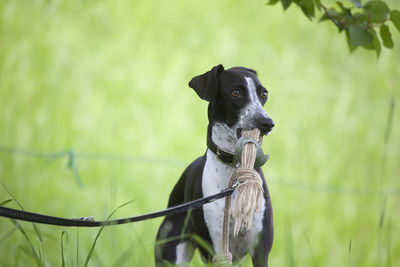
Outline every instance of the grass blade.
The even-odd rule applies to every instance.
[[[31,248],[37,262],[39,266],[45,266],[44,262],[44,258],[42,261],[42,253],[44,257],[44,246],[42,236],[40,231],[36,224],[32,223],[32,225],[37,236],[39,240],[43,251],[39,251],[39,253],[34,249],[33,245],[30,240],[22,226],[15,220],[11,220],[18,230],[23,234],[25,238],[28,242]],[[14,200],[16,204],[20,207],[21,210],[25,210],[24,209],[22,205],[11,192],[3,183],[2,185],[3,187],[7,192],[12,199],[4,201],[2,203],[6,202],[6,204],[12,200]],[[40,245],[39,248],[40,250]]]
[[[10,196],[16,203],[20,208],[22,210],[24,210],[22,205],[21,204],[15,197],[7,187],[3,184],[2,185],[3,187],[7,192]]]
[[[391,220],[389,220],[387,224],[386,242],[387,252],[386,263],[386,267],[390,267],[392,266],[391,261],[391,251],[392,235],[392,231]]]
[[[43,254],[42,251],[40,249],[40,242],[37,242],[38,250],[39,259],[42,264],[43,262],[43,266],[44,264]]]
[[[185,234],[188,226],[189,220],[191,216],[192,209],[189,209],[187,212],[184,222],[184,224],[182,228],[181,235],[183,240],[183,237]]]
[[[11,192],[3,183],[2,185],[4,189],[5,189],[12,199],[9,201],[7,200],[2,202],[2,203],[5,202],[7,203],[11,201],[12,200],[14,200],[16,203],[20,208],[20,209],[24,211],[24,209],[22,205]],[[32,223],[32,225],[36,234],[43,246],[43,240],[41,232],[35,223]],[[2,206],[1,204],[0,206]]]
[[[76,243],[77,241],[76,248],[77,248],[76,253],[76,266],[79,267],[79,227],[76,227]]]
[[[351,256],[352,242],[352,240],[350,239],[348,251],[349,251],[349,267],[351,267],[351,261],[352,263]]]
[[[97,241],[101,234],[104,228],[104,227],[105,226],[101,227],[96,236],[93,242],[89,252],[86,258],[84,266],[87,267],[87,266],[94,251]],[[116,212],[116,211],[125,206],[133,202],[135,200],[131,200],[121,205],[115,209],[107,216],[107,220],[109,220]]]
[[[14,228],[3,236],[0,240],[0,244],[10,236],[18,229],[14,227]]]
[[[380,213],[378,225],[377,249],[376,262],[376,266],[381,266],[382,262],[382,248],[383,236],[382,238],[383,230],[383,226],[386,212],[387,204],[387,196],[384,195],[386,180],[386,163],[387,159],[388,149],[389,140],[392,129],[394,114],[395,105],[395,101],[393,97],[392,97],[390,102],[387,123],[386,129],[384,135],[384,143],[382,155],[381,171],[380,176],[380,197],[379,204],[380,208],[379,213]]]
[[[132,250],[131,248],[132,246],[128,247],[130,248],[127,248],[115,262],[112,266],[115,267],[123,266],[125,264],[132,254]]]
[[[15,226],[19,231],[25,238],[29,245],[30,245],[33,255],[38,266],[42,266],[42,264],[39,256],[32,243],[23,227],[19,224],[16,220],[10,219]]]
[[[315,258],[315,257],[311,244],[309,237],[307,233],[307,232],[304,233],[306,238],[307,243],[310,253],[311,258],[313,263],[313,266],[318,266],[317,262]]]
[[[286,258],[285,256],[286,262],[286,266],[294,267],[295,266],[295,262],[293,252],[293,238],[291,226],[290,222],[286,222],[285,233],[285,244],[286,250],[285,248],[286,254]]]
[[[65,230],[63,231],[62,231],[60,240],[61,246],[61,253],[62,267],[65,267],[66,266],[65,262],[64,251],[63,238],[65,235],[65,242],[68,243],[68,234]]]
[[[12,199],[8,199],[0,203],[0,206],[4,206],[10,202],[12,201]]]
[[[214,255],[215,253],[210,243],[204,239],[200,236],[196,234],[192,234],[188,237],[195,241],[195,243],[207,251],[210,255]]]

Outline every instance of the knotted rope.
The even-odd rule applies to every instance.
[[[240,183],[234,193],[233,204],[231,196],[226,197],[225,202],[223,228],[223,254],[214,256],[213,261],[214,266],[218,267],[232,264],[232,255],[229,249],[230,218],[232,217],[234,221],[233,235],[235,236],[242,230],[250,229],[253,216],[261,211],[263,202],[263,195],[262,180],[258,172],[254,168],[256,157],[257,148],[255,144],[250,142],[244,144],[241,156],[241,162],[232,175],[229,184],[231,187],[235,182]],[[251,130],[242,130],[242,137],[248,136],[254,140],[260,145],[262,141],[262,136],[259,129],[255,129]]]

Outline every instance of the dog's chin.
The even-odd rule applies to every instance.
[[[263,137],[264,136],[268,136],[270,134],[271,130],[270,131],[266,131],[262,132]]]
[[[267,130],[261,131],[261,133],[264,137],[265,136],[269,135],[269,134],[272,130],[271,128],[270,130]]]

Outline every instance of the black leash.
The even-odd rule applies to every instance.
[[[238,185],[237,183],[232,186],[223,190],[219,193],[189,202],[160,211],[131,217],[112,220],[100,221],[96,221],[91,217],[86,217],[75,219],[64,218],[45,215],[19,210],[4,207],[0,207],[0,216],[18,220],[27,221],[37,223],[52,225],[65,226],[69,227],[73,226],[84,227],[94,227],[118,225],[123,224],[141,221],[178,213],[186,211],[190,209],[196,209],[206,204],[230,195],[231,195]]]

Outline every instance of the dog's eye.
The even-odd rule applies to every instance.
[[[260,95],[262,99],[267,99],[268,97],[268,92],[266,91],[261,92],[261,95]]]
[[[238,97],[240,94],[240,90],[238,89],[234,89],[231,91],[231,95],[234,97]]]

